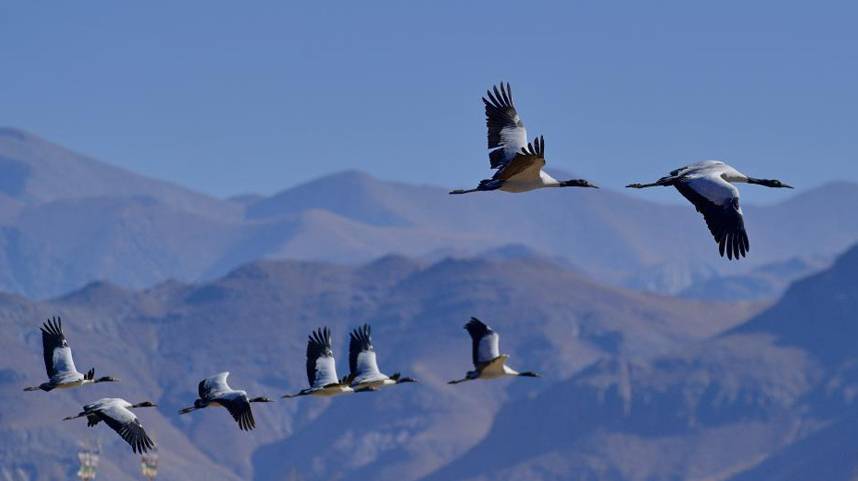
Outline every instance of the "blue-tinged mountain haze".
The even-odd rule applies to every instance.
[[[514,247],[568,264],[600,282],[640,290],[718,300],[756,300],[776,297],[792,280],[825,267],[831,259],[858,240],[858,183],[838,182],[795,193],[793,197],[770,206],[744,205],[752,252],[746,260],[730,263],[721,259],[702,219],[690,205],[664,205],[611,189],[559,190],[516,196],[493,193],[463,197],[450,196],[440,187],[387,181],[356,170],[342,171],[266,196],[248,196],[226,200],[139,175],[71,151],[20,129],[0,129],[0,175],[7,180],[0,185],[0,290],[41,298],[62,294],[94,280],[109,281],[125,287],[142,288],[171,279],[195,281],[212,279],[248,262],[264,259],[299,259],[354,264],[393,254],[436,260],[480,255],[521,257]]]

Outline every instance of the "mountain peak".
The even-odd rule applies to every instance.
[[[737,333],[761,332],[773,335],[782,343],[804,348],[823,360],[836,361],[844,356],[858,353],[855,341],[858,337],[858,324],[854,315],[858,310],[858,266],[858,244],[840,256],[829,269],[796,282],[786,292],[779,302],[755,318],[730,332]]]
[[[134,297],[135,293],[110,282],[101,280],[91,282],[79,289],[60,297],[59,300],[65,303],[74,304],[87,304],[95,302],[115,304]]]
[[[4,127],[0,127],[0,138],[9,138],[20,141],[35,140],[40,138],[31,133],[24,130],[12,127],[2,126]]]
[[[240,205],[194,192],[167,182],[146,177],[77,153],[23,130],[4,126],[0,132],[0,193],[28,205],[93,197],[152,197],[176,209],[208,217],[239,217],[241,209]]]
[[[322,177],[294,187],[249,205],[245,215],[250,219],[278,218],[309,209],[323,209],[353,220],[377,226],[404,226],[409,222],[396,211],[397,203],[397,192],[393,192],[395,184],[380,181],[365,172],[354,170],[347,170]]]
[[[347,169],[332,173],[306,183],[309,184],[341,181],[352,182],[379,182],[379,179],[378,179],[367,172],[359,169]]]

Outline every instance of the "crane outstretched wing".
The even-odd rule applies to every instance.
[[[380,371],[377,364],[376,355],[371,339],[371,327],[367,324],[354,329],[350,334],[349,355],[349,361],[350,373],[349,378],[351,382],[358,382],[385,377]]]
[[[307,352],[306,367],[309,385],[317,388],[339,383],[336,372],[335,360],[332,353],[330,328],[324,327],[312,332],[308,339]]]
[[[499,347],[499,335],[479,319],[472,317],[465,327],[472,339],[472,358],[474,366],[479,369],[482,365],[495,359],[500,356]]]
[[[686,176],[673,184],[677,190],[695,206],[696,210],[702,214],[712,235],[719,247],[719,252],[722,257],[726,254],[729,260],[743,258],[751,248],[743,220],[743,213],[739,203],[739,194],[738,189],[718,175]]]
[[[227,379],[230,373],[228,372],[222,372],[204,379],[198,384],[198,394],[200,399],[211,399],[220,393],[230,391],[232,390],[227,383]]]
[[[495,86],[487,92],[487,96],[482,99],[485,106],[486,121],[488,133],[488,144],[491,169],[496,169],[511,161],[521,149],[527,145],[527,134],[524,124],[515,108],[509,83],[501,82],[499,86]]]
[[[544,156],[544,140],[542,136],[539,136],[520,150],[511,160],[500,168],[493,176],[493,180],[509,180],[514,178],[522,180],[537,180],[546,162]]]
[[[134,414],[128,409],[118,405],[113,405],[97,412],[98,414],[105,423],[115,431],[131,446],[134,453],[142,454],[156,447],[155,443],[151,439],[140,422]]]
[[[62,323],[60,317],[53,317],[45,322],[41,328],[43,347],[43,354],[47,375],[50,378],[76,372],[71,350],[62,329]]]
[[[240,394],[217,400],[221,405],[227,409],[230,414],[238,424],[241,430],[251,430],[255,428],[255,422],[250,403],[246,395]]]

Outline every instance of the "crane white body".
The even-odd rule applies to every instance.
[[[534,372],[519,372],[506,365],[509,356],[499,352],[499,335],[493,330],[477,318],[472,317],[465,327],[472,339],[472,358],[474,370],[468,371],[465,377],[458,380],[450,381],[449,385],[477,379],[490,380],[505,377],[540,377]]]
[[[222,407],[226,409],[238,424],[241,430],[251,430],[255,428],[255,421],[250,403],[263,402],[272,402],[266,397],[249,398],[246,391],[233,389],[227,383],[229,371],[219,373],[204,379],[198,384],[198,399],[194,401],[194,405],[180,410],[178,414],[185,414],[198,409],[203,409],[211,407]]]
[[[702,214],[712,235],[718,246],[720,255],[732,260],[746,256],[750,249],[750,245],[744,222],[744,214],[740,205],[740,192],[734,184],[739,183],[755,184],[778,188],[793,188],[776,179],[759,179],[747,176],[724,162],[715,160],[707,160],[676,169],[653,183],[643,184],[637,183],[628,185],[629,188],[644,188],[658,186],[673,186]]]

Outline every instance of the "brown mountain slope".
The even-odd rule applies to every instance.
[[[535,395],[593,361],[615,354],[643,360],[733,326],[755,307],[710,304],[644,295],[600,286],[554,264],[537,260],[446,260],[429,265],[399,257],[388,257],[364,266],[352,267],[303,262],[268,262],[249,265],[213,282],[197,285],[166,283],[145,291],[130,291],[102,282],[60,298],[36,303],[14,296],[4,296],[0,317],[4,365],[0,378],[0,405],[15,407],[0,414],[0,465],[28,470],[39,481],[70,470],[77,441],[97,437],[104,443],[106,472],[118,480],[137,471],[134,458],[112,432],[58,421],[87,401],[108,395],[159,401],[161,408],[139,413],[160,444],[164,477],[187,479],[281,479],[294,470],[306,479],[415,479],[440,468],[478,442],[491,425],[496,411],[508,400]],[[192,401],[199,378],[229,369],[233,386],[273,397],[304,386],[304,343],[309,330],[323,324],[333,328],[339,371],[344,374],[347,329],[371,321],[381,369],[416,376],[421,383],[401,386],[379,394],[329,400],[303,399],[254,406],[258,428],[250,433],[239,432],[225,412],[214,409],[179,417],[174,411]],[[24,393],[21,386],[42,380],[38,325],[43,318],[61,313],[79,368],[120,376],[123,382],[50,393]],[[449,386],[445,382],[468,370],[470,342],[461,326],[470,315],[479,315],[502,333],[502,350],[512,356],[512,365],[545,372],[545,379]],[[334,456],[339,463],[324,463],[325,456]]]
[[[651,479],[737,480],[765,479],[799,481],[822,479],[837,481],[854,481],[858,466],[854,441],[858,423],[855,415],[858,389],[858,275],[858,246],[841,256],[830,269],[792,284],[782,300],[752,319],[716,337],[642,363],[619,358],[601,362],[531,399],[518,400],[505,406],[485,440],[465,456],[425,479],[559,480],[566,479],[646,480]]]

